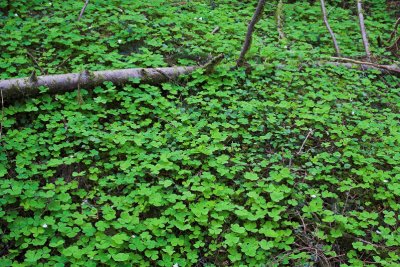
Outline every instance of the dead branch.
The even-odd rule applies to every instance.
[[[371,54],[369,46],[368,36],[367,35],[364,20],[364,18],[362,6],[362,0],[357,0],[357,9],[358,11],[360,28],[364,46],[366,54],[367,61],[371,62]]]
[[[284,34],[283,27],[283,0],[279,0],[276,11],[276,18],[277,28],[279,36],[279,39],[283,40],[286,39],[285,32]]]
[[[33,63],[37,64],[36,65],[40,70],[42,74],[47,74],[47,73],[39,64],[35,57],[28,51],[27,52],[28,56],[32,59]]]
[[[336,52],[336,56],[340,57],[340,49],[338,44],[334,33],[330,26],[329,22],[328,22],[326,9],[324,0],[320,0],[321,4],[321,9],[323,17],[323,20],[331,36],[332,41]]]
[[[0,128],[0,141],[2,138],[3,122],[4,118],[4,103],[3,92],[4,91],[0,90],[1,104],[1,113]]]
[[[393,54],[397,56],[398,54],[398,52],[400,48],[400,37],[398,37],[398,39],[391,45],[386,48],[387,50],[392,52]]]
[[[199,68],[205,69],[205,73],[210,73],[216,65],[220,63],[224,55],[220,55],[208,61],[205,65],[199,66],[177,67],[151,68],[138,68],[100,71],[76,73],[38,76],[33,75],[27,78],[20,78],[4,80],[0,80],[0,89],[1,93],[6,100],[26,95],[36,95],[39,91],[39,87],[43,86],[49,88],[49,93],[61,93],[74,90],[78,88],[83,88],[88,89],[101,84],[106,81],[110,81],[116,84],[122,84],[133,78],[139,78],[143,82],[158,84],[164,82],[175,79],[181,75],[188,74]]]
[[[400,23],[400,18],[398,18],[394,26],[394,28],[391,34],[389,39],[388,39],[387,43],[390,43],[396,35],[398,27]]]
[[[338,66],[344,66],[348,68],[355,68],[364,70],[373,69],[379,70],[385,73],[394,74],[392,75],[400,76],[400,67],[394,64],[392,65],[385,65],[377,64],[369,62],[360,61],[347,58],[337,57],[332,57],[333,60],[338,60],[343,61],[349,63],[337,62],[326,62],[326,64],[332,64]]]
[[[297,153],[298,155],[301,154],[306,142],[307,142],[308,138],[313,134],[313,129],[309,129],[309,131],[304,140],[298,152]]]
[[[220,28],[219,26],[216,26],[211,33],[211,34],[215,34],[219,32]]]
[[[236,67],[240,67],[244,65],[244,60],[245,56],[249,49],[250,49],[252,40],[252,36],[254,29],[255,26],[260,19],[262,15],[266,1],[264,0],[259,0],[258,4],[251,20],[248,26],[248,27],[244,43],[239,57],[236,64]]]
[[[89,0],[86,0],[84,5],[83,8],[82,8],[78,18],[78,20],[79,22],[82,17],[85,11],[87,6],[88,6],[89,2]]]

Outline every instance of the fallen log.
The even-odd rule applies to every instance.
[[[143,82],[150,83],[160,83],[175,79],[181,75],[188,74],[199,68],[203,68],[208,73],[223,59],[224,55],[219,55],[204,65],[200,66],[175,67],[153,68],[140,68],[124,69],[100,71],[84,71],[80,73],[75,73],[52,75],[36,76],[34,72],[31,77],[23,78],[19,78],[4,80],[0,80],[0,90],[4,99],[16,98],[26,95],[32,96],[38,94],[39,88],[43,86],[48,88],[50,93],[61,93],[77,89],[78,87],[88,89],[101,84],[106,81],[110,81],[116,84],[126,83],[129,79],[138,78]]]

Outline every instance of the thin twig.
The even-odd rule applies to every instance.
[[[220,63],[224,58],[224,54],[220,54],[213,58],[203,65],[202,66],[203,69],[205,69],[205,73],[207,74],[211,73],[214,69],[214,67]]]
[[[307,233],[307,230],[306,225],[303,218],[302,217],[300,213],[301,212],[297,212],[298,215],[302,223],[304,233]]]
[[[338,44],[334,33],[329,23],[327,18],[327,14],[325,6],[325,4],[324,0],[320,0],[321,4],[321,9],[323,16],[323,20],[331,36],[334,47],[336,52],[336,56],[340,56],[340,49]]]
[[[332,57],[332,59],[337,60],[345,61],[350,62],[356,64],[362,65],[371,66],[378,69],[386,70],[392,73],[400,73],[400,69],[393,67],[395,66],[389,65],[385,65],[377,64],[369,62],[359,61],[347,58],[337,57]]]
[[[27,53],[36,65],[40,70],[43,75],[46,75],[47,73],[39,64],[35,57],[28,51],[27,52]]]
[[[217,34],[215,33],[219,32],[220,28],[219,26],[216,26],[211,33],[212,34]]]
[[[390,43],[396,35],[398,26],[400,25],[400,18],[398,18],[394,26],[394,28],[391,34],[389,39],[388,39],[387,43]]]
[[[3,127],[4,113],[4,103],[3,94],[3,90],[0,90],[1,100],[1,115],[2,113],[0,124],[0,141],[2,138],[2,131]]]
[[[400,36],[394,43],[386,48],[387,50],[391,51],[395,54],[397,54],[398,49],[399,51],[400,43]]]
[[[371,62],[371,53],[370,51],[368,37],[366,31],[364,20],[364,18],[362,6],[362,0],[357,0],[357,9],[358,11],[360,28],[362,36],[364,46],[366,54],[366,57],[367,61]]]
[[[307,135],[302,144],[302,145],[297,153],[297,154],[301,154],[302,151],[304,147],[306,142],[310,136],[313,132],[313,129],[309,129],[309,131]]]
[[[79,15],[78,20],[79,22],[82,17],[85,11],[85,10],[89,3],[89,0],[86,0],[86,1]]]
[[[349,197],[351,189],[349,190],[348,191],[346,195],[346,198],[343,209],[341,213],[343,215],[346,209],[347,204]]]
[[[70,55],[65,59],[62,61],[64,62],[62,62],[56,67],[54,72],[55,72],[61,67],[71,58],[72,54]]]
[[[252,36],[256,23],[260,20],[265,4],[266,0],[259,0],[258,4],[251,20],[248,26],[248,27],[244,43],[239,57],[236,63],[236,67],[240,67],[244,65],[244,60],[245,56],[249,49],[250,49],[252,40]]]

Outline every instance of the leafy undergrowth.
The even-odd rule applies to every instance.
[[[82,1],[54,1],[32,0],[30,1],[0,1],[0,79],[29,76],[34,69],[40,74],[66,73],[87,70],[100,70],[120,68],[147,67],[154,67],[195,64],[207,60],[208,56],[223,53],[229,61],[234,62],[239,54],[249,19],[254,11],[255,1],[211,1],[207,0],[181,1],[154,0],[150,2],[142,1],[119,1],[97,0],[88,6],[81,20],[76,20],[83,5]],[[284,12],[285,19],[284,30],[287,36],[287,42],[278,42],[278,36],[274,17],[276,4],[266,4],[265,14],[257,25],[252,48],[248,56],[258,63],[284,62],[290,60],[306,60],[317,59],[333,53],[330,37],[321,18],[320,7],[318,3],[299,2],[285,5]],[[349,56],[362,56],[363,47],[359,30],[355,7],[351,5],[344,8],[337,6],[329,6],[329,18],[344,55]],[[383,61],[388,55],[383,48],[379,48],[376,41],[379,35],[384,41],[389,38],[395,19],[385,10],[386,2],[379,0],[372,0],[364,6],[367,10],[366,23],[370,39],[372,52]],[[212,34],[215,27],[219,27],[219,32]],[[7,14],[5,2],[9,2]]]
[[[110,84],[96,88],[93,93],[81,90],[83,104],[77,102],[77,92],[58,95],[54,100],[48,95],[18,103],[5,109],[0,164],[1,186],[2,190],[1,213],[3,266],[23,262],[22,266],[70,263],[78,265],[86,265],[126,263],[143,266],[233,265],[329,263],[345,263],[354,266],[371,263],[393,266],[400,263],[399,217],[400,175],[399,79],[341,69],[318,69],[306,67],[302,69],[282,70],[262,69],[245,78],[243,73],[221,69],[209,78],[196,72],[187,84],[167,83],[159,87],[134,83],[118,88]]]
[[[129,266],[334,266],[398,266],[400,262],[400,230],[399,226],[400,192],[400,79],[391,76],[327,66],[322,68],[300,63],[299,59],[311,60],[313,52],[324,53],[331,50],[328,38],[325,46],[314,48],[306,39],[316,37],[311,33],[303,33],[305,40],[290,44],[292,50],[286,51],[276,44],[276,36],[265,37],[268,28],[274,29],[273,20],[264,20],[260,25],[252,53],[255,62],[269,62],[273,64],[257,64],[251,75],[222,65],[211,75],[203,75],[200,70],[185,79],[156,86],[142,84],[137,79],[121,87],[108,83],[89,91],[85,89],[52,97],[44,92],[37,98],[20,100],[3,108],[2,137],[0,144],[0,186],[2,194],[0,201],[0,266],[89,266],[106,265]],[[165,1],[155,1],[152,9],[144,4],[130,4],[154,14],[155,18],[169,15],[170,21],[160,18],[141,23],[159,23],[157,30],[151,26],[132,28],[143,33],[144,42],[149,48],[157,31],[161,41],[170,34],[176,38],[187,38],[181,47],[188,54],[222,52],[233,58],[239,48],[246,21],[254,7],[234,1],[225,1],[214,9],[224,14],[223,20],[208,14],[210,8],[207,4],[173,5],[156,5]],[[65,56],[73,57],[57,70],[78,70],[83,66],[93,68],[168,65],[164,49],[173,54],[179,42],[168,41],[158,49],[131,51],[129,58],[113,52],[123,31],[111,38],[110,25],[98,26],[101,35],[88,35],[78,42],[64,43],[65,39],[72,38],[73,31],[66,29],[65,36],[49,37],[52,41],[40,43],[42,30],[36,28],[39,39],[16,37],[31,31],[22,29],[12,37],[11,22],[2,31],[11,38],[21,38],[44,52],[59,38],[57,49],[36,59],[52,74]],[[29,62],[19,62],[16,57],[27,60],[24,49],[10,50],[13,46],[7,43],[2,63],[2,77],[24,76],[34,68]],[[54,15],[46,15],[42,5],[26,11],[26,20],[38,21],[29,17],[34,15],[58,24],[66,20],[56,12],[80,10],[81,5],[58,6],[54,2]],[[198,19],[190,27],[200,26],[198,31],[187,31],[186,35],[172,34],[172,24],[188,23],[180,13],[170,14],[170,8],[190,8],[186,13]],[[199,25],[208,19],[220,22],[222,32],[230,31],[232,40],[218,34],[208,40],[200,37],[206,30]],[[296,5],[310,7],[307,3],[288,5],[287,13],[298,11],[297,23],[314,15],[299,16],[312,9],[297,9]],[[83,24],[92,19],[106,19],[101,12],[111,14],[105,9],[83,19]],[[288,36],[298,34],[288,21]],[[104,44],[104,50],[96,50],[104,39],[114,43]],[[141,17],[113,15],[115,20]],[[291,63],[277,68],[275,62]],[[206,32],[211,32],[215,25],[209,24]],[[17,21],[25,14],[22,7]],[[331,15],[342,16],[344,10]],[[7,36],[0,35],[2,45]],[[109,57],[105,62],[95,60]],[[137,38],[127,33],[126,38]],[[76,12],[70,17],[76,20]]]

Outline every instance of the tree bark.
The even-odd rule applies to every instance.
[[[357,0],[357,9],[358,11],[360,28],[362,36],[364,46],[366,54],[366,57],[367,61],[371,62],[371,53],[370,51],[368,38],[365,27],[363,11],[362,6],[362,0]]]
[[[176,78],[180,75],[190,73],[199,67],[194,66],[190,66],[188,67],[155,68],[147,69],[140,68],[132,69],[125,69],[102,71],[76,73],[53,75],[47,75],[35,77],[33,76],[26,78],[20,78],[5,80],[0,80],[0,89],[2,92],[5,99],[17,97],[23,95],[33,95],[37,94],[40,86],[48,87],[50,93],[60,93],[74,90],[78,88],[78,84],[82,88],[87,88],[99,85],[106,81],[110,81],[118,84],[126,82],[132,78],[139,78],[146,82],[150,81],[157,83]]]
[[[341,56],[340,49],[338,44],[334,33],[330,26],[329,22],[328,22],[326,9],[324,0],[320,0],[321,4],[321,9],[323,17],[323,20],[331,36],[334,47],[336,52],[336,56],[340,57]]]
[[[236,64],[236,67],[240,67],[244,65],[245,61],[244,59],[246,54],[250,48],[251,47],[252,37],[253,32],[256,24],[260,19],[265,5],[266,0],[259,0],[258,4],[251,20],[248,26],[248,27],[244,43],[239,57]]]
[[[106,81],[110,81],[116,84],[122,84],[133,78],[139,78],[143,82],[158,84],[164,82],[177,78],[181,75],[188,74],[199,68],[204,69],[206,74],[212,72],[215,66],[223,60],[224,56],[222,53],[209,61],[205,64],[200,66],[174,67],[154,68],[139,68],[97,71],[92,72],[86,71],[79,73],[75,73],[52,75],[36,76],[34,71],[30,77],[10,79],[6,80],[0,80],[0,91],[5,99],[15,98],[26,95],[36,95],[39,91],[39,87],[43,86],[48,88],[50,93],[61,93],[74,90],[82,87],[88,89],[101,84]]]
[[[279,36],[279,39],[282,40],[286,39],[286,37],[283,28],[283,0],[279,0],[276,11],[276,18],[277,28]]]

